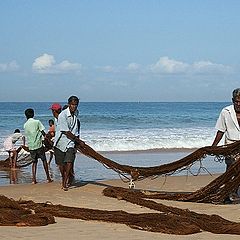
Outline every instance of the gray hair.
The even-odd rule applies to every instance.
[[[236,88],[235,90],[234,88],[232,95],[233,99],[236,99],[236,97],[240,97],[240,88]]]

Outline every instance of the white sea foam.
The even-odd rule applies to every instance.
[[[211,145],[213,140],[214,134],[214,130],[209,128],[189,128],[183,129],[171,128],[166,129],[146,129],[122,130],[115,130],[106,132],[106,130],[90,131],[82,133],[82,139],[97,151],[131,151],[140,150],[163,149],[180,149],[185,148],[187,149],[198,148]]]
[[[137,151],[142,150],[165,149],[189,149],[198,148],[211,145],[215,134],[215,130],[211,128],[175,128],[153,129],[140,129],[118,130],[111,130],[107,131],[106,129],[102,130],[89,131],[82,131],[81,138],[94,149],[97,151]],[[1,144],[0,151],[0,155],[7,155],[2,146],[3,138],[0,138]]]

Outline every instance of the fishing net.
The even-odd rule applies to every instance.
[[[10,199],[2,195],[0,195],[0,226],[42,226],[50,224],[55,222],[54,218],[51,214],[47,213],[35,213],[29,208],[22,207],[18,202],[12,199]]]
[[[76,147],[78,151],[90,158],[94,159],[103,164],[104,166],[117,172],[120,176],[132,181],[141,180],[150,177],[155,177],[163,175],[170,175],[178,171],[187,170],[196,162],[203,161],[208,155],[213,156],[221,162],[226,157],[234,158],[236,161],[226,172],[206,186],[193,193],[186,194],[180,193],[156,193],[154,198],[168,199],[186,201],[218,203],[222,203],[229,194],[236,191],[240,182],[240,140],[228,145],[220,146],[209,146],[200,148],[179,160],[170,163],[152,167],[136,167],[128,165],[123,165],[105,157],[80,140],[79,141]],[[18,166],[27,166],[31,161],[31,157],[27,162],[25,157],[25,160],[18,161]],[[46,139],[45,148],[48,149],[52,147],[52,142],[48,139]],[[3,164],[7,165],[7,160],[0,162]]]
[[[60,205],[54,205],[50,203],[36,203],[32,201],[26,201],[22,200],[16,201],[0,195],[0,225],[3,226],[11,225],[22,226],[43,226],[49,224],[55,223],[54,216],[58,217],[75,219],[90,220],[114,223],[123,224],[135,229],[154,232],[158,232],[170,234],[184,235],[197,233],[202,231],[206,231],[217,234],[235,234],[240,235],[240,223],[229,221],[217,215],[200,214],[186,209],[185,210],[174,207],[167,206],[150,200],[146,200],[142,198],[136,197],[133,191],[125,191],[121,188],[107,189],[104,190],[104,196],[112,197],[127,201],[148,208],[156,210],[156,213],[144,213],[136,214],[123,211],[111,211],[72,207]]]
[[[122,165],[107,158],[97,152],[89,146],[79,139],[79,143],[76,147],[78,151],[87,156],[98,161],[108,168],[113,170],[125,178],[133,180],[141,180],[150,177],[154,177],[162,175],[170,175],[178,171],[187,170],[196,162],[204,159],[208,156],[213,156],[220,161],[223,161],[224,158],[230,156],[236,159],[240,154],[240,141],[228,145],[220,146],[209,146],[200,148],[183,158],[182,159],[158,166],[148,167],[135,167],[128,165]]]
[[[240,163],[239,152],[240,142],[239,141],[230,145],[217,147],[204,147],[177,161],[159,166],[153,167],[135,167],[127,165],[121,165],[99,154],[82,141],[76,148],[85,155],[96,160],[128,179],[139,180],[150,177],[163,175],[172,174],[178,170],[188,169],[194,162],[203,160],[207,155],[211,155],[222,161],[224,157],[230,156],[236,159],[235,163],[224,173],[206,186],[192,193],[163,193],[111,187],[106,188],[103,192],[104,196],[112,197],[158,211],[155,213],[144,213],[138,214],[128,213],[124,211],[112,211],[70,207],[45,203],[36,203],[32,201],[15,201],[4,196],[0,196],[0,225],[35,226],[41,226],[55,222],[54,217],[60,217],[87,220],[95,220],[108,222],[125,224],[132,228],[147,231],[157,232],[182,235],[197,233],[202,231],[206,231],[217,234],[236,234],[240,235],[240,223],[229,221],[217,215],[200,214],[186,209],[181,209],[164,205],[148,199],[167,199],[184,201],[201,202],[222,203],[229,193],[235,191],[238,187],[240,179]]]
[[[132,196],[134,194],[136,198],[160,199],[172,200],[185,201],[194,202],[215,203],[213,204],[223,203],[226,198],[232,193],[237,191],[240,183],[240,159],[238,158],[235,163],[230,166],[227,171],[218,177],[207,185],[194,192],[190,193],[173,193],[150,191],[137,191],[131,192]],[[111,188],[115,189],[112,186]],[[125,192],[128,190],[124,190]]]

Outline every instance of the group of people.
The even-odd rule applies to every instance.
[[[78,109],[79,99],[75,95],[68,98],[68,104],[63,107],[57,103],[52,104],[50,108],[55,119],[55,123],[49,120],[49,130],[47,134],[45,132],[45,128],[41,121],[34,118],[34,109],[30,108],[25,110],[25,115],[27,120],[24,125],[24,136],[20,134],[20,130],[16,129],[13,135],[9,136],[4,142],[4,146],[9,155],[11,168],[16,168],[17,149],[14,147],[14,143],[21,138],[23,139],[23,148],[29,150],[32,161],[32,183],[36,185],[37,181],[36,177],[38,160],[41,158],[48,182],[52,182],[49,172],[48,166],[50,163],[54,154],[56,164],[58,165],[62,178],[62,190],[67,191],[74,178],[74,163],[76,156],[75,143],[82,143],[79,139],[80,133],[80,122],[78,119]],[[43,138],[47,139],[54,142],[53,147],[50,151],[50,157],[48,164],[43,143]]]
[[[73,167],[76,155],[75,143],[82,144],[79,139],[80,131],[80,122],[78,119],[78,112],[77,108],[80,100],[75,96],[71,96],[68,100],[68,104],[63,107],[57,103],[52,104],[50,108],[55,119],[55,124],[53,122],[49,122],[50,126],[52,126],[49,130],[51,139],[54,140],[54,147],[52,153],[50,153],[50,158],[49,163],[50,163],[54,153],[56,165],[58,165],[62,178],[62,189],[66,191],[73,180],[74,174]],[[229,144],[240,139],[240,88],[238,88],[232,91],[232,105],[223,108],[216,123],[217,132],[213,142],[212,146],[218,145],[224,135],[224,144]],[[34,119],[34,109],[26,109],[25,114],[27,120],[24,126],[25,135],[27,139],[29,150],[33,161],[32,168],[32,182],[37,184],[36,174],[38,159],[41,158],[45,170],[48,182],[52,181],[50,177],[45,153],[42,142],[42,137],[46,137],[43,124],[38,120]],[[10,138],[6,139],[5,147],[9,154],[11,161],[11,167],[16,167],[16,159],[17,153],[12,144],[22,137],[23,141],[23,145],[25,145],[25,139],[18,129],[16,129],[11,139]],[[234,163],[236,159],[230,156],[225,158],[226,170]],[[231,203],[231,197],[238,192],[234,192],[224,201],[227,203]],[[54,130],[52,125],[56,125]]]

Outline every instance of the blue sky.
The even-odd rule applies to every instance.
[[[13,0],[0,1],[0,101],[65,101],[71,95],[78,95],[81,101],[230,101],[232,89],[240,87],[240,0],[234,0],[97,0]]]

